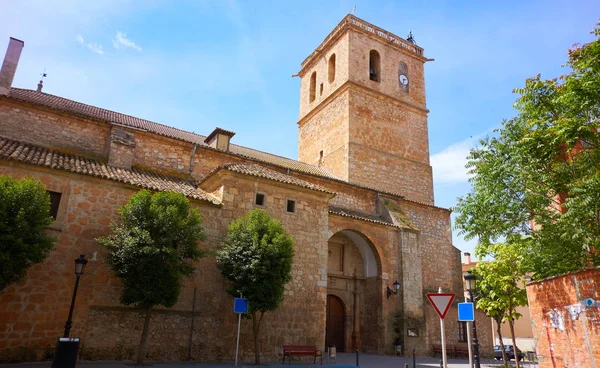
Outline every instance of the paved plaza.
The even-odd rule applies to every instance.
[[[413,368],[412,362],[412,358],[385,356],[366,354],[359,355],[359,364],[361,368]],[[324,360],[323,366],[310,364],[308,359],[293,361],[288,365],[287,358],[285,365],[281,365],[281,362],[274,362],[266,363],[265,366],[277,367],[275,366],[300,368],[311,367],[330,367],[343,368],[356,367],[356,355],[348,353],[338,353],[337,362]],[[224,368],[234,366],[232,362],[206,363],[199,362],[157,363],[148,362],[147,366],[153,366],[157,368],[182,368],[201,367],[205,368],[214,367]],[[132,362],[112,362],[82,361],[76,365],[80,368],[130,368],[136,365]],[[39,362],[36,363],[0,364],[0,368],[50,368],[51,362]],[[416,368],[435,367],[440,367],[440,358],[422,358],[416,357]],[[469,368],[468,360],[462,359],[448,359],[448,368]],[[482,367],[501,367],[498,361],[484,359],[482,362]],[[523,362],[521,367],[525,368],[537,367],[537,363]],[[239,367],[252,367],[252,364],[240,364]]]

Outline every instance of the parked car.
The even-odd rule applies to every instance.
[[[515,359],[515,354],[514,349],[512,345],[504,345],[505,350],[506,352],[507,358],[509,361],[513,359]],[[494,356],[496,360],[502,360],[502,349],[500,345],[495,345],[494,348]],[[520,361],[524,359],[524,355],[521,350],[517,347],[516,349],[517,353],[516,354],[518,358],[519,362]]]

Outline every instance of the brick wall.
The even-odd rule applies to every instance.
[[[527,284],[527,290],[534,337],[537,342],[537,352],[540,363],[540,368],[551,367],[555,368],[568,367],[600,367],[600,303],[589,307],[585,306],[585,299],[590,298],[596,301],[600,301],[600,268],[590,269]]]

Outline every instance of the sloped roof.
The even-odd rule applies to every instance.
[[[181,140],[201,146],[208,147],[205,142],[206,136],[201,135],[147,120],[89,105],[46,93],[26,89],[12,88],[8,97],[15,100],[75,115],[83,118],[124,125],[132,128],[139,129],[167,137]],[[337,179],[334,175],[320,167],[234,144],[230,144],[229,152],[236,155],[291,169],[296,171]]]
[[[97,160],[84,157],[79,155],[69,154],[6,138],[0,136],[0,159],[21,162],[45,167],[60,170],[111,180],[151,190],[179,192],[190,198],[205,201],[217,205],[221,203],[214,196],[197,188],[197,183],[192,180],[186,180],[137,168],[125,169],[110,166]]]
[[[318,191],[331,194],[336,194],[336,193],[318,185],[306,181],[289,175],[284,174],[268,168],[259,165],[234,163],[235,164],[228,164],[222,165],[216,168],[204,178],[201,182],[206,180],[220,170],[227,170],[238,173],[251,176],[263,178],[270,180]]]
[[[369,222],[377,224],[399,228],[402,227],[387,221],[382,217],[364,214],[359,212],[333,206],[329,206],[329,213],[331,214]]]

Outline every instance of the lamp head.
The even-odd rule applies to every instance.
[[[472,274],[471,271],[467,271],[463,276],[463,277],[465,281],[467,290],[469,290],[470,291],[475,289],[475,285],[476,279],[475,275]]]
[[[74,260],[75,262],[75,274],[79,276],[83,274],[85,266],[88,262],[89,261],[85,259],[85,255],[81,254],[78,258]]]

